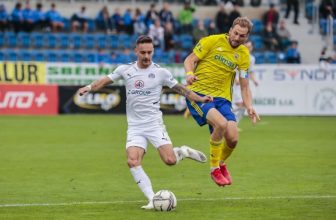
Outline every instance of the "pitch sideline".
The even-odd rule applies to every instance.
[[[270,200],[293,199],[335,199],[336,195],[304,195],[302,196],[275,196],[253,197],[239,197],[217,198],[189,198],[184,199],[182,198],[177,201],[214,201],[237,200]],[[47,206],[69,206],[82,205],[111,204],[136,203],[140,203],[147,202],[144,200],[135,200],[131,201],[95,201],[79,202],[57,203],[38,203],[16,204],[0,204],[0,208],[13,207],[35,207],[42,206],[40,207]]]

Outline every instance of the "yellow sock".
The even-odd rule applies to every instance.
[[[220,161],[223,162],[230,156],[234,149],[235,148],[232,148],[228,147],[226,142],[224,141],[222,145],[221,146],[221,150]]]
[[[222,149],[221,148],[222,143],[223,145],[223,140],[219,141],[214,141],[210,139],[210,164],[211,168],[214,168],[219,166],[219,162],[221,154]]]

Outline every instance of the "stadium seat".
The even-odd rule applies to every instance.
[[[84,59],[86,62],[93,63],[97,62],[96,55],[96,53],[90,52],[86,52],[88,53],[84,53]]]
[[[72,60],[73,62],[78,63],[85,62],[83,54],[81,52],[77,52],[77,51],[73,53],[72,56],[73,59]]]
[[[250,39],[252,42],[255,50],[259,50],[263,49],[264,46],[262,37],[258,35],[252,35],[251,34]]]
[[[0,61],[4,61],[5,59],[5,55],[3,51],[1,49],[0,52]]]
[[[31,41],[30,36],[29,34],[25,33],[19,33],[18,37],[19,41],[19,46],[25,48],[29,48],[30,46]]]
[[[118,35],[113,34],[108,36],[109,40],[108,38],[109,47],[113,49],[119,48],[118,47]]]
[[[94,32],[96,28],[95,27],[95,23],[94,19],[88,19],[88,32]]]
[[[65,49],[69,48],[70,43],[70,39],[68,34],[59,34],[57,35],[58,41],[58,46],[61,48]]]
[[[12,32],[7,32],[6,35],[6,45],[7,43],[8,47],[13,47],[11,48],[17,47],[17,35]]]
[[[120,34],[118,38],[118,47],[121,48],[132,48],[132,44],[133,44],[131,36],[127,34]]]
[[[41,62],[45,61],[45,53],[43,51],[35,50],[37,51],[33,51],[33,56],[35,61],[37,61]]]
[[[256,60],[256,64],[264,64],[265,62],[265,57],[263,52],[256,52],[252,53],[254,54]]]
[[[264,27],[261,21],[257,19],[252,19],[253,26],[252,33],[253,34],[261,34],[263,32],[264,28]]]
[[[97,47],[101,49],[108,49],[106,48],[111,47],[111,45],[109,45],[110,40],[109,42],[108,37],[108,36],[104,34],[100,34],[96,35]],[[109,37],[112,39],[113,36],[117,36],[115,35],[110,35]],[[115,43],[116,46],[117,44],[117,42],[112,42],[110,43]],[[116,48],[118,46],[113,47],[113,45],[112,48]]]
[[[63,62],[71,62],[72,60],[71,54],[67,51],[61,51],[63,52],[59,52],[59,56],[58,61]]]
[[[94,35],[90,34],[86,34],[83,36],[85,47],[85,48],[90,49],[96,48],[95,47],[95,41],[96,43]]]
[[[57,40],[57,38],[55,34],[47,34],[46,39],[43,44],[44,47],[52,49],[52,48],[56,48],[58,43]]]
[[[12,61],[18,61],[19,55],[18,57],[18,53],[14,50],[11,50],[7,52],[7,60]]]
[[[266,63],[275,64],[277,63],[277,54],[275,52],[267,51],[263,53],[265,54],[264,55],[266,62]]]
[[[28,50],[23,50],[21,51],[22,50],[18,51],[18,56],[19,60],[24,61],[32,61],[34,58],[32,52]]]
[[[188,34],[182,34],[181,36],[180,34],[179,41],[179,42],[182,48],[186,50],[190,50],[193,46],[194,45],[192,36]]]
[[[70,38],[71,38],[71,44],[72,46],[70,47],[77,49],[78,49],[82,48],[84,44],[84,39],[83,41],[82,35],[76,34],[72,34]]]
[[[46,44],[45,40],[44,35],[40,33],[34,33],[36,32],[32,33],[31,37],[32,41],[32,46],[35,48],[41,48],[45,46],[46,46]]]
[[[46,61],[51,62],[57,62],[58,60],[58,56],[57,52],[53,51],[46,51]]]

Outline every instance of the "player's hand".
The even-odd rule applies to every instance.
[[[186,80],[188,85],[192,85],[192,83],[197,80],[199,79],[195,76],[196,75],[190,74],[186,76]]]
[[[260,120],[260,117],[259,116],[252,106],[251,106],[247,108],[247,112],[249,117],[254,125]]]
[[[207,95],[199,98],[201,99],[200,102],[205,103],[212,102],[213,101],[213,97],[211,96],[209,96]]]
[[[83,87],[78,90],[78,94],[81,96],[89,92],[90,90],[91,92],[91,88],[88,86],[84,86],[86,87]]]

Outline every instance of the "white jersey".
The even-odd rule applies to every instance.
[[[139,126],[154,122],[162,122],[162,113],[160,110],[160,100],[162,88],[163,86],[167,86],[170,88],[174,87],[178,82],[173,77],[171,73],[166,69],[161,67],[153,62],[147,69],[142,69],[137,66],[137,62],[136,62],[125,65],[119,65],[108,77],[113,81],[120,79],[125,79],[126,94],[127,98],[126,103],[127,120],[129,126]]]

